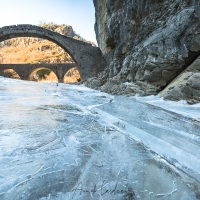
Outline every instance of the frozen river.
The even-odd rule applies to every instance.
[[[61,84],[57,86],[51,83],[39,83],[13,80],[0,77],[0,196],[0,200],[66,200],[70,199],[83,200],[97,199],[112,200],[152,200],[156,199],[167,200],[196,200],[200,198],[200,118],[194,118],[150,104],[136,97],[114,96],[89,89],[82,85],[78,86]],[[198,112],[199,107],[190,107]]]

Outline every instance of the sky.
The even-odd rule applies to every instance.
[[[76,33],[85,39],[96,43],[96,38],[94,30],[95,17],[95,13],[94,9],[93,0],[0,0],[0,27],[19,24],[28,24],[37,25],[41,23],[47,23],[52,22],[56,24],[64,24],[71,25]]]

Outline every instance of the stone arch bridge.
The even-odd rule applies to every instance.
[[[68,70],[73,69],[71,68],[77,67],[77,64],[75,63],[56,63],[58,64],[53,63],[51,64],[0,64],[0,76],[2,71],[3,72],[6,69],[12,69],[19,75],[22,80],[29,80],[29,78],[32,73],[33,72],[38,69],[48,69],[54,72],[58,79],[58,81],[62,83],[64,81],[64,77]]]
[[[0,28],[0,42],[4,41],[8,39],[19,37],[34,37],[39,38],[46,39],[54,43],[55,43],[66,51],[72,58],[76,64],[80,74],[81,78],[81,80],[85,80],[88,78],[95,76],[104,69],[105,65],[105,62],[102,56],[102,54],[99,48],[97,47],[92,46],[91,44],[68,37],[41,27],[30,25],[29,25],[24,24],[20,25],[7,26]]]

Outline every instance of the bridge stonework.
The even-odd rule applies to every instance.
[[[37,69],[41,69],[45,68],[49,69],[55,73],[57,77],[59,82],[63,82],[64,78],[65,75],[67,71],[75,67],[77,67],[77,64],[75,63],[60,63],[54,64],[56,63],[48,64],[42,63],[44,64],[0,64],[0,76],[1,74],[3,75],[2,71],[6,69],[12,69],[19,75],[22,80],[28,80],[32,72],[36,70]]]
[[[0,28],[0,42],[1,42],[8,39],[19,37],[35,37],[49,40],[61,47],[69,54],[77,65],[81,78],[81,80],[85,80],[88,78],[95,76],[104,69],[105,65],[105,61],[99,48],[97,47],[92,46],[91,44],[68,37],[41,27],[30,25],[29,25],[24,24],[20,25],[7,26]],[[21,74],[22,79],[27,76],[22,76],[23,72],[21,71],[22,69],[18,70],[15,71],[19,71],[19,76]],[[59,68],[58,71],[60,70]]]

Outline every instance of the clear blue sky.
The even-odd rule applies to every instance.
[[[92,41],[96,43],[96,39],[94,31],[95,15],[93,3],[93,0],[0,0],[0,27],[9,25],[22,24],[31,24],[36,25],[42,22],[52,22],[58,24],[67,24],[72,26],[76,33],[80,34],[84,39]]]

